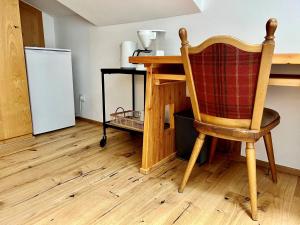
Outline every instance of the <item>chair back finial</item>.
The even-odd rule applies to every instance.
[[[187,30],[184,28],[180,28],[179,32],[180,40],[181,38],[181,43],[182,47],[190,45],[189,44],[189,43],[187,39]]]
[[[266,32],[265,41],[273,41],[275,37],[274,34],[277,28],[277,20],[275,18],[271,18],[267,21],[266,26]]]

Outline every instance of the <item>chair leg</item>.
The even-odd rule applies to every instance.
[[[253,220],[257,220],[257,192],[256,173],[256,154],[255,150],[254,143],[246,143],[246,151],[247,167],[248,171],[249,189],[250,194],[251,212],[252,218]]]
[[[202,148],[204,142],[205,136],[204,134],[199,134],[194,145],[192,153],[188,163],[188,165],[185,172],[183,179],[178,191],[181,193],[182,193],[185,187],[190,175],[195,163]]]
[[[272,179],[274,183],[277,183],[277,175],[275,161],[273,149],[272,138],[270,131],[269,133],[264,136],[264,141],[267,153],[269,164],[272,176]]]
[[[211,146],[210,145],[209,160],[209,164],[211,164],[214,158],[215,153],[218,140],[218,138],[216,137],[212,137]]]

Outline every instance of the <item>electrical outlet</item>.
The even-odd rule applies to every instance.
[[[85,95],[80,94],[79,97],[79,105],[80,115],[82,115],[83,108],[84,104],[83,104],[86,100],[86,99]]]
[[[85,95],[79,95],[79,98],[80,102],[85,102],[86,100],[86,99]]]

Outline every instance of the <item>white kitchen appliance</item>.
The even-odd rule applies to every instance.
[[[71,54],[71,50],[41,48],[31,47],[26,47],[25,50],[29,88],[30,99],[33,127],[33,134],[39,134],[75,125],[74,95],[73,90],[73,82],[72,69]]]
[[[151,53],[152,55],[159,56],[163,56],[164,54],[163,48],[163,43],[165,32],[164,30],[139,30],[137,31],[138,37],[143,48],[144,49],[137,49],[136,51],[138,56],[141,53]],[[152,49],[151,51],[150,47],[151,45]]]
[[[137,49],[134,54],[134,55],[139,56],[140,54],[145,55],[145,54],[157,56],[162,56],[164,55],[164,51],[162,49],[162,43],[161,43],[164,38],[165,31],[163,30],[139,30],[137,31],[138,37],[143,48],[141,49]],[[136,68],[138,70],[145,70],[144,64],[138,64]],[[152,49],[149,48],[153,47],[152,48]]]

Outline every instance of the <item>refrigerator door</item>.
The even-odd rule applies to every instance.
[[[72,67],[71,56],[71,52],[66,50],[47,49],[39,48],[26,48],[25,50],[27,67],[27,71],[31,106],[33,125],[33,133],[38,134],[76,125],[75,124],[74,99],[73,88]]]

